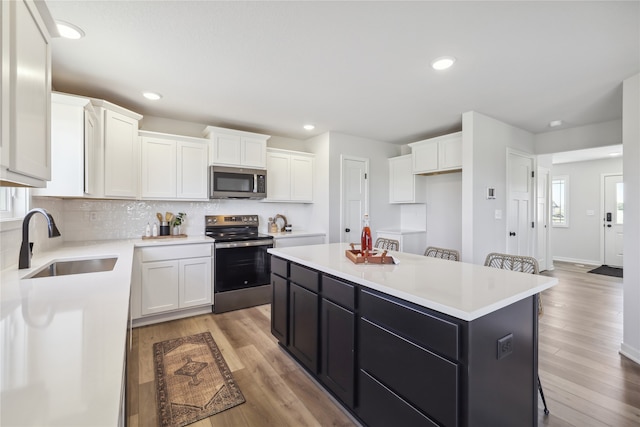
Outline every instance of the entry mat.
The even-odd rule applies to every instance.
[[[159,424],[164,427],[182,427],[243,403],[245,399],[234,379],[221,353],[209,332],[164,341],[153,344],[156,397],[159,413]]]
[[[588,273],[591,273],[603,275],[622,278],[623,276],[623,269],[621,268],[612,267],[605,265],[601,266],[589,271]]]

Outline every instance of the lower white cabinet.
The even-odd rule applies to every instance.
[[[325,244],[325,234],[320,234],[318,235],[308,235],[280,237],[274,237],[274,247],[279,248],[298,246],[314,245],[319,244]]]
[[[133,320],[148,316],[176,312],[196,307],[206,306],[209,312],[212,304],[212,270],[213,266],[212,259],[213,249],[211,244],[181,244],[152,247],[145,247],[136,249],[136,261],[137,265],[134,269],[134,276],[132,294],[132,316]]]

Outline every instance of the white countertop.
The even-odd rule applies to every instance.
[[[400,252],[390,251],[400,264],[355,264],[344,255],[349,245],[340,243],[333,244],[286,248],[268,249],[269,253],[355,283],[467,321],[473,320],[549,288],[557,283],[557,279],[551,277],[513,272],[471,264],[451,261]]]
[[[289,232],[267,233],[267,234],[272,236],[276,239],[292,238],[297,237],[306,237],[321,236],[325,236],[326,232],[301,231],[296,231],[296,230]]]
[[[210,243],[212,239],[202,236],[183,238],[148,240],[136,239],[132,240],[66,243],[61,247],[51,251],[34,255],[31,269],[18,270],[16,266],[2,271],[0,287],[0,372],[1,402],[0,425],[57,426],[117,426],[121,403],[128,320],[131,277],[134,247]],[[99,258],[117,255],[118,259],[113,271],[31,279],[21,279],[53,260]]]

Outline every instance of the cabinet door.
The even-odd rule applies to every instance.
[[[184,308],[202,305],[211,304],[212,287],[211,272],[211,257],[202,257],[204,258],[184,259],[179,261],[179,307]]]
[[[240,165],[249,167],[253,167],[261,169],[266,169],[266,141],[262,139],[246,137],[242,137],[242,148]]]
[[[138,121],[119,113],[105,109],[104,117],[105,183],[105,196],[132,198],[136,197],[138,192]]]
[[[144,198],[176,198],[176,142],[163,139],[158,139],[143,137],[141,141],[142,162],[141,167],[141,196]]]
[[[438,170],[438,142],[425,142],[414,146],[412,146],[413,166],[413,173],[421,173],[432,172]]]
[[[458,169],[462,167],[462,142],[461,135],[457,135],[451,139],[440,141],[438,149],[439,159],[439,170]]]
[[[214,164],[239,166],[241,164],[242,142],[240,136],[235,135],[215,134],[213,138],[211,163]]]
[[[268,173],[267,180],[267,198],[270,200],[290,200],[291,194],[291,182],[290,157],[288,154],[280,153],[268,153],[267,160],[267,169]]]
[[[288,345],[288,318],[287,314],[288,306],[288,295],[289,297],[288,283],[286,279],[275,274],[271,274],[272,291],[271,312],[271,332],[278,340],[278,341],[284,345]]]
[[[97,119],[93,111],[85,110],[84,115],[84,193],[91,196],[96,196],[97,184],[95,177],[96,172],[95,167],[98,145],[98,128]]]
[[[179,282],[179,261],[160,261],[156,262],[142,263],[141,270],[142,279],[141,290],[141,302],[142,304],[141,315],[147,315],[159,313],[179,308],[178,290]]]
[[[177,198],[186,199],[208,199],[207,184],[208,186],[207,149],[207,145],[198,143],[190,142],[178,141],[176,146],[177,156]]]
[[[291,192],[290,199],[294,201],[300,201],[309,202],[313,201],[313,171],[314,162],[313,158],[295,155],[291,155],[290,165],[291,169],[291,175],[290,179],[291,185]]]
[[[289,290],[289,344],[288,348],[293,355],[315,375],[318,371],[318,295],[293,283],[290,283]]]
[[[322,359],[320,377],[324,384],[336,394],[349,408],[353,408],[354,400],[355,344],[355,317],[354,313],[328,300],[323,298],[321,310],[322,325],[321,338]]]
[[[51,179],[50,121],[51,89],[51,50],[50,37],[43,21],[33,1],[2,2],[2,83],[1,96],[2,136],[0,140],[1,158],[3,168],[2,177],[31,185],[44,186],[44,182]]]
[[[389,183],[390,187],[389,200],[390,203],[396,203],[409,202],[413,201],[415,189],[414,185],[413,174],[411,170],[412,157],[409,155],[389,159]]]

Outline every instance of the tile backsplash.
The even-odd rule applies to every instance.
[[[261,232],[267,232],[268,218],[280,214],[284,215],[295,230],[319,231],[308,223],[314,205],[308,204],[271,203],[250,200],[216,200],[197,202],[124,200],[70,199],[61,199],[45,197],[33,197],[31,206],[44,208],[54,217],[56,224],[62,235],[61,238],[48,239],[45,219],[38,215],[33,216],[30,226],[30,240],[35,242],[34,251],[50,249],[66,241],[106,240],[139,238],[144,234],[147,223],[152,224],[157,221],[156,212],[163,214],[168,211],[174,213],[183,212],[187,214],[181,229],[181,233],[194,236],[204,235],[204,216],[222,214],[236,215],[241,214],[258,214]],[[22,238],[22,227],[1,232],[2,250],[0,257],[0,268],[4,269],[17,263],[18,254]]]

